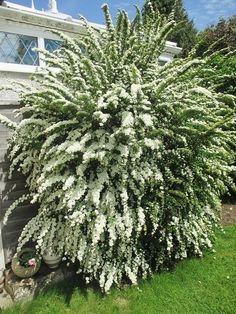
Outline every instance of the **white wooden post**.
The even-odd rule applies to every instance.
[[[4,252],[2,238],[2,229],[3,225],[1,221],[0,224],[0,280],[3,275],[3,272],[5,268],[5,261]]]
[[[45,42],[43,37],[38,37],[38,48],[39,48],[43,50],[45,49]],[[41,67],[45,67],[46,63],[45,65],[45,62],[42,58],[42,53],[39,52],[39,64]]]

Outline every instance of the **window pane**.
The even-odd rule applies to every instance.
[[[164,66],[167,62],[168,61],[160,60],[159,58],[158,63],[159,65]]]
[[[45,49],[51,53],[58,49],[62,46],[62,42],[60,41],[48,39],[45,39]]]
[[[38,52],[31,50],[38,47],[37,42],[37,38],[29,36],[18,34],[14,34],[6,32],[0,32],[0,62],[9,63],[29,65],[39,65],[39,61]]]

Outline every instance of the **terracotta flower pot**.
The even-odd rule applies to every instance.
[[[30,248],[27,248],[23,249],[14,255],[12,260],[11,265],[12,270],[15,275],[21,278],[28,278],[33,276],[37,273],[40,268],[41,264],[41,260],[38,256],[37,259],[35,256],[36,254],[35,250]],[[32,256],[36,258],[29,259],[29,266],[22,266],[20,263],[21,258],[23,254],[27,254],[28,253],[32,253]],[[34,262],[30,262],[30,261],[34,260]]]
[[[59,265],[62,259],[61,256],[57,255],[53,253],[45,252],[45,254],[43,254],[43,259],[45,263],[46,263],[49,268],[53,269],[58,268]]]

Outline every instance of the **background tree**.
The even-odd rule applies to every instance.
[[[227,20],[219,19],[218,23],[207,28],[198,34],[197,38],[198,42],[195,55],[197,57],[201,57],[210,53],[218,52],[222,49],[222,54],[218,54],[212,61],[212,72],[210,76],[206,75],[206,84],[214,81],[217,92],[226,93],[236,96],[236,52],[235,54],[236,46],[236,14]],[[229,50],[227,56],[225,56],[225,51]]]
[[[228,48],[231,50],[235,50],[236,48],[236,15],[234,15],[227,20],[226,20],[222,18],[221,17],[216,25],[212,25],[204,30],[197,35],[199,43],[196,53],[197,56],[201,56],[206,52],[208,48],[214,44],[214,51],[219,50],[223,48]]]
[[[146,12],[150,10],[148,3],[150,2],[155,10],[161,12],[159,13],[167,17],[170,15],[174,8],[176,3],[175,15],[175,19],[178,23],[178,24],[171,34],[168,36],[168,40],[176,42],[183,49],[182,56],[186,57],[191,49],[195,45],[197,36],[197,31],[194,26],[193,21],[189,19],[188,15],[183,5],[183,0],[147,0],[144,5],[143,12]]]

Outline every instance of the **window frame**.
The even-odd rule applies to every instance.
[[[45,44],[44,39],[48,39],[60,41],[59,37],[49,31],[45,25],[45,27],[39,26],[32,24],[26,19],[24,24],[13,21],[5,20],[0,18],[0,31],[31,36],[37,38],[38,44],[38,48],[44,50],[45,48]],[[42,53],[39,52],[39,66],[30,65],[26,65],[0,62],[0,72],[5,72],[26,73],[33,73],[39,69],[37,68],[46,67],[45,63],[42,57]],[[177,55],[181,49],[174,43],[166,41],[166,46],[167,50],[160,57],[160,61],[166,62],[170,62],[175,54]]]
[[[38,38],[36,37],[25,35],[7,32],[4,31],[4,32],[0,30],[0,38],[3,34],[3,39],[1,38],[3,45],[3,47],[1,47],[1,51],[5,52],[4,51],[4,44],[5,40],[7,41],[7,45],[10,44],[10,51],[9,49],[10,54],[7,54],[5,57],[3,53],[3,60],[0,61],[1,63],[14,64],[19,65],[19,64],[32,66],[39,66],[39,56],[38,52],[33,51],[34,48],[38,48]],[[33,54],[29,60],[27,60],[28,56],[27,55],[29,50]],[[24,53],[20,56],[18,49],[23,48],[22,52]],[[20,45],[21,40],[23,43],[23,45]],[[15,60],[14,62],[12,58],[16,59]],[[12,41],[13,38],[13,43]],[[13,56],[12,54],[13,51]],[[31,61],[29,62],[26,61]]]
[[[18,25],[11,23],[4,23],[0,20],[0,31],[10,33],[23,35],[35,37],[37,40],[38,48],[44,50],[45,48],[45,39],[55,40],[59,40],[58,36],[54,35],[50,31],[44,30],[41,28],[29,24],[27,28],[20,25]],[[42,53],[39,52],[39,65],[29,65],[9,63],[0,62],[0,72],[7,72],[28,73],[34,73],[40,68],[45,66],[45,63],[42,56]]]

